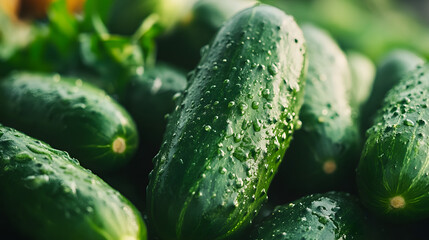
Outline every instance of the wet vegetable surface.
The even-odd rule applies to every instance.
[[[277,9],[269,6],[261,5],[242,11],[226,22],[215,38],[210,48],[206,50],[199,65],[191,75],[189,84],[168,122],[164,143],[154,161],[155,168],[150,176],[150,182],[147,189],[147,199],[148,217],[158,235],[163,239],[200,239],[202,235],[207,239],[221,239],[240,231],[249,224],[266,198],[266,192],[289,143],[293,132],[297,126],[298,112],[302,103],[302,90],[306,68],[304,39],[301,31],[293,19]]]
[[[79,159],[83,165],[99,173],[103,173],[123,165],[133,156],[138,144],[138,135],[134,122],[126,111],[103,91],[79,79],[73,78],[66,78],[53,74],[15,73],[0,82],[0,121],[25,133],[49,143],[53,146],[69,152],[71,156]]]
[[[400,81],[387,95],[382,108],[378,113],[373,126],[367,131],[368,138],[365,145],[357,171],[357,181],[362,202],[375,213],[392,221],[405,221],[422,219],[429,216],[429,195],[427,190],[429,186],[429,169],[428,134],[429,128],[428,121],[429,65],[419,67],[404,77]]]
[[[283,186],[282,190],[290,194],[296,194],[300,196],[311,193],[318,193],[333,190],[350,190],[355,181],[354,172],[357,162],[359,140],[358,127],[352,113],[352,109],[349,96],[351,77],[346,57],[344,53],[326,31],[315,26],[307,24],[302,26],[303,31],[308,47],[309,64],[304,97],[304,102],[300,114],[300,118],[303,127],[295,133],[290,147],[287,152],[278,176],[282,182],[278,184]]]
[[[355,197],[343,192],[330,192],[322,194],[316,194],[307,196],[288,204],[276,207],[272,214],[254,229],[249,239],[256,240],[281,240],[304,239],[312,240],[323,239],[374,239],[370,230],[368,219],[364,214],[359,203]]]
[[[2,216],[6,216],[19,230],[34,239],[74,239],[103,240],[110,239],[133,240],[141,240],[146,239],[146,228],[138,212],[128,200],[98,177],[80,166],[78,162],[65,152],[54,149],[44,143],[10,128],[0,125],[0,197],[0,211]]]

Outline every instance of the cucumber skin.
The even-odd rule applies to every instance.
[[[5,216],[21,231],[33,239],[89,239],[93,240],[116,239],[146,239],[146,228],[139,213],[131,203],[102,180],[88,170],[80,166],[77,160],[73,159],[65,152],[54,149],[48,145],[13,129],[0,125],[0,197],[0,212]]]
[[[388,91],[394,87],[399,82],[402,77],[412,70],[413,70],[418,66],[424,64],[425,60],[420,56],[413,52],[402,49],[396,49],[386,54],[381,60],[376,69],[376,75],[373,84],[372,90],[368,99],[361,109],[361,121],[360,119],[363,134],[373,125],[373,121],[377,112],[381,107],[384,99]]]
[[[71,156],[80,159],[82,165],[98,173],[104,173],[125,164],[134,154],[138,145],[138,133],[134,122],[126,111],[103,91],[87,83],[76,78],[67,78],[57,75],[17,72],[0,81],[0,121],[29,135],[47,142],[54,147],[69,152]],[[112,150],[112,144],[116,137],[121,137],[125,140],[126,148],[124,152],[119,155]]]
[[[173,111],[175,106],[174,98],[179,94],[185,90],[187,83],[186,74],[180,70],[166,64],[157,64],[155,67],[146,69],[143,75],[130,79],[126,92],[120,101],[130,114],[135,121],[140,134],[140,138],[144,143],[145,146],[151,145],[158,150],[162,142],[162,137],[165,131],[167,121],[165,116]]]
[[[427,96],[429,95],[429,64],[419,67],[404,77],[400,81],[393,89],[389,91],[384,101],[383,107],[379,111],[373,125],[367,132],[367,138],[357,170],[357,179],[358,189],[363,203],[376,214],[388,220],[401,222],[418,220],[429,216],[429,196],[428,192],[429,186],[428,134],[429,130],[428,120],[429,114],[427,107],[429,103]],[[393,208],[390,203],[391,198],[401,195],[405,201],[405,208]]]
[[[302,125],[301,129],[296,131],[290,146],[285,156],[284,162],[280,167],[278,175],[280,188],[285,192],[298,196],[335,190],[351,190],[354,186],[355,181],[354,172],[357,164],[359,152],[359,133],[355,118],[352,113],[352,109],[348,93],[351,78],[346,57],[344,53],[326,31],[310,24],[303,24],[302,28],[307,44],[307,48],[309,63],[304,98],[304,102],[299,115]],[[325,163],[331,160],[336,164],[336,168],[331,172],[325,172],[324,167]]]
[[[302,101],[302,90],[305,78],[306,66],[305,41],[301,31],[293,19],[277,9],[269,6],[261,5],[242,11],[229,20],[218,33],[211,47],[205,54],[195,72],[191,74],[190,82],[175,110],[169,119],[163,145],[154,160],[154,167],[147,190],[147,201],[148,217],[154,230],[161,239],[200,239],[202,235],[207,239],[222,239],[239,232],[249,224],[266,198],[266,192],[289,143],[294,129],[297,125],[298,114]]]
[[[315,240],[320,239],[330,240],[343,239],[377,239],[372,237],[373,233],[368,225],[368,219],[356,198],[348,193],[338,192],[328,192],[328,193],[308,195],[293,202],[285,205],[277,206],[271,215],[255,227],[250,234],[249,240],[268,240],[313,239]]]

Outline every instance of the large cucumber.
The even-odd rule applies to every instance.
[[[102,91],[80,79],[60,77],[59,75],[50,75],[30,73],[15,73],[0,81],[0,121],[29,135],[47,142],[58,149],[68,151],[72,157],[80,159],[82,165],[100,173],[104,172],[125,164],[133,155],[138,145],[138,137],[137,130],[133,121],[125,110]]]
[[[86,169],[82,168],[76,160],[72,158],[65,152],[54,149],[48,145],[13,129],[0,125],[0,211],[2,218],[6,218],[21,231],[33,239],[108,240],[139,240],[146,239],[146,229],[139,213],[131,203],[120,194],[99,178]]]
[[[272,214],[254,228],[249,239],[256,240],[281,240],[300,239],[329,240],[352,239],[375,239],[371,230],[368,219],[356,198],[349,194],[341,192],[330,192],[322,194],[317,194],[306,196],[291,203],[285,205],[277,206]]]
[[[429,114],[429,64],[425,64],[423,67],[419,67],[404,77],[400,81],[387,95],[382,108],[378,113],[373,126],[367,131],[367,138],[357,170],[357,181],[361,199],[366,206],[377,214],[393,221],[408,221],[429,217],[429,126],[428,122]]]
[[[374,116],[379,108],[381,108],[382,104],[387,92],[397,84],[402,77],[412,70],[414,70],[418,65],[422,65],[424,62],[423,58],[419,56],[415,53],[404,49],[398,49],[388,53],[383,57],[378,66],[371,93],[366,103],[362,106],[361,115],[361,119],[362,131],[364,132],[373,125]]]
[[[242,11],[225,23],[190,78],[190,82],[175,110],[169,119],[163,145],[154,160],[154,167],[147,190],[147,201],[148,217],[155,231],[163,239],[222,239],[242,230],[257,213],[266,197],[267,190],[288,145],[298,121],[298,112],[301,105],[306,62],[306,49],[302,32],[293,19],[274,7],[261,5]]]
[[[303,127],[297,131],[285,157],[284,163],[281,165],[278,176],[282,181],[283,191],[300,195],[312,193],[349,189],[354,181],[354,171],[357,161],[359,138],[357,125],[352,113],[348,92],[348,84],[350,84],[350,74],[345,54],[327,32],[313,25],[308,24],[301,26],[307,43],[309,64],[304,97],[304,102],[300,114],[300,118]]]

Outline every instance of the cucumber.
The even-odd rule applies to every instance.
[[[100,174],[123,165],[132,157],[138,145],[138,135],[134,122],[126,111],[101,90],[79,79],[62,77],[52,74],[42,74],[20,72],[12,74],[0,81],[0,122],[23,132],[31,136],[50,143],[54,147],[69,152],[71,156],[80,159],[83,165]]]
[[[368,219],[356,198],[348,193],[338,192],[329,192],[322,194],[317,194],[306,196],[291,203],[276,207],[273,213],[253,229],[249,239],[254,240],[266,240],[313,239],[335,240],[338,239],[378,239],[372,238],[373,234],[371,229],[368,224]]]
[[[347,51],[347,54],[346,54],[350,69],[352,81],[350,95],[351,93],[351,101],[352,109],[356,110],[355,114],[359,114],[360,108],[368,99],[372,90],[372,88],[375,76],[376,67],[372,60],[365,55],[359,52],[353,51]]]
[[[187,83],[186,74],[180,70],[165,64],[158,64],[152,68],[146,68],[144,74],[140,76],[133,77],[130,81],[123,97],[120,101],[136,122],[140,135],[140,139],[144,141],[144,145],[156,146],[158,151],[161,144],[167,122],[164,115],[171,113],[174,109],[175,105],[173,98],[177,98],[181,92],[185,90]]]
[[[397,49],[386,54],[382,59],[378,65],[372,91],[367,102],[362,106],[361,115],[361,119],[362,131],[365,131],[373,125],[374,116],[379,108],[381,108],[383,101],[387,92],[397,84],[401,78],[409,72],[425,62],[423,58],[419,56],[415,53],[404,49]]]
[[[367,131],[367,138],[357,170],[357,177],[358,189],[363,203],[375,213],[389,220],[402,222],[416,220],[429,217],[429,162],[428,141],[429,126],[428,122],[429,112],[428,108],[429,82],[429,64],[424,64],[403,77],[393,89],[389,91],[384,101],[383,106],[378,113],[373,126]]]
[[[72,158],[65,152],[51,148],[50,146],[13,129],[0,125],[0,211],[2,218],[6,217],[21,232],[34,239],[62,239],[67,240],[86,239],[91,240],[122,239],[137,240],[146,239],[146,228],[139,213],[132,204],[119,193],[94,174],[80,166],[77,160]]]
[[[298,121],[298,114],[302,101],[302,92],[306,69],[305,40],[299,27],[291,17],[271,6],[259,5],[242,11],[226,22],[217,35],[196,69],[190,76],[189,85],[180,99],[175,110],[169,118],[163,144],[154,160],[154,170],[150,175],[147,190],[147,203],[148,217],[156,233],[163,239],[207,239],[221,239],[237,234],[249,224],[267,197],[266,192],[288,145]]]
[[[300,114],[300,119],[302,123],[302,128],[295,132],[291,145],[280,168],[278,176],[282,183],[283,192],[298,194],[297,196],[333,190],[349,190],[355,181],[354,172],[358,159],[359,134],[356,122],[353,116],[347,89],[350,82],[350,73],[345,55],[327,32],[313,25],[307,24],[302,26],[308,49],[309,64],[304,97],[304,102]]]

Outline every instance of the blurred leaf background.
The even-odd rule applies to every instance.
[[[154,65],[157,59],[164,60],[191,70],[199,62],[199,49],[209,42],[224,21],[238,11],[255,3],[255,1],[247,0],[126,0],[0,0],[0,74],[6,74],[9,69],[21,69],[67,73],[84,69],[102,76],[114,76],[121,79],[127,76],[127,70],[123,70],[123,66],[129,63],[137,69],[136,64]],[[262,0],[262,2],[276,6],[295,17],[299,23],[311,22],[329,31],[345,50],[353,49],[367,55],[376,62],[387,52],[395,48],[405,48],[429,57],[428,1],[418,0],[407,1],[391,0]],[[106,69],[115,69],[110,72],[106,73]],[[89,39],[95,46],[90,47]],[[103,66],[95,62],[104,62]]]

